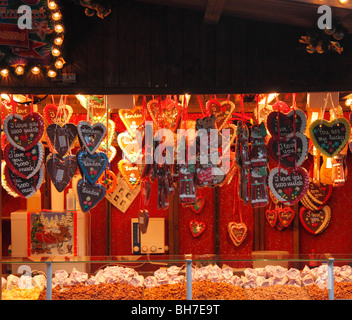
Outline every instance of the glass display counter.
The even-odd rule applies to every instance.
[[[230,255],[182,255],[178,256],[158,255],[55,257],[24,258],[6,257],[2,260],[3,269],[11,269],[11,274],[2,276],[2,299],[81,300],[92,299],[121,300],[216,300],[317,300],[352,299],[352,256],[344,255],[323,254],[315,257],[309,256],[282,254],[267,252],[262,252],[247,257]],[[45,272],[33,268],[39,265],[45,266]],[[60,264],[61,269],[53,271],[53,266]],[[82,264],[82,269],[76,266]]]

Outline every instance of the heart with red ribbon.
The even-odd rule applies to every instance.
[[[199,236],[205,231],[206,227],[205,223],[200,221],[195,220],[191,220],[189,226],[190,224],[190,229],[193,236],[193,237],[197,237]]]

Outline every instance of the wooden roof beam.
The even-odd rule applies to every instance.
[[[320,6],[321,5],[327,5],[331,7],[336,7],[338,8],[352,10],[352,0],[349,0],[346,4],[342,4],[337,0],[323,0],[325,1],[317,0],[295,0],[295,2],[303,3],[308,4]]]
[[[226,1],[227,0],[208,0],[207,6],[206,6],[204,18],[204,22],[208,24],[217,24],[220,18],[224,8]]]

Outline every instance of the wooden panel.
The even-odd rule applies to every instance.
[[[185,88],[198,88],[199,86],[199,47],[199,27],[201,19],[200,15],[189,12],[185,14],[182,25],[183,31],[183,63],[184,85]]]
[[[135,44],[134,45],[135,73],[135,77],[134,81],[135,87],[141,87],[150,86],[151,81],[150,66],[150,37],[152,36],[150,32],[150,23],[149,6],[141,4],[141,5],[135,7],[134,10],[134,40]]]
[[[230,23],[230,19],[226,18],[222,18],[217,27],[216,32],[216,88],[231,88],[231,45],[229,41],[231,33]]]
[[[242,20],[235,19],[231,19],[231,26],[230,24],[231,32],[229,40],[231,48],[231,53],[230,51],[231,59],[231,82],[235,93],[240,93],[242,88],[247,87],[247,41],[246,43],[247,35],[247,25],[246,21]]]
[[[104,41],[103,46],[104,48],[103,53],[104,75],[104,87],[114,87],[119,86],[119,81],[118,77],[119,73],[119,57],[118,38],[116,35],[116,31],[118,24],[118,14],[109,15],[109,19],[104,20],[104,31],[103,35]]]
[[[176,9],[168,9],[166,14],[167,34],[167,88],[183,87],[183,68],[182,68],[184,60],[183,57],[183,42],[182,23],[184,18],[182,10]]]
[[[131,88],[135,87],[135,66],[134,53],[135,47],[134,38],[135,34],[134,23],[133,7],[130,2],[126,2],[126,4],[118,8],[118,39],[119,47],[118,45],[119,57],[119,87],[124,88]]]

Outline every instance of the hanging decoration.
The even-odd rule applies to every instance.
[[[313,54],[315,53],[322,54],[330,52],[335,53],[341,54],[343,51],[342,41],[344,37],[348,30],[339,22],[335,21],[331,29],[326,28],[323,30],[319,29],[315,29],[308,32],[305,36],[301,36],[299,40],[300,43],[306,45],[306,52]]]
[[[23,77],[28,75],[37,76],[44,72],[50,78],[55,78],[59,70],[64,66],[65,62],[63,57],[64,27],[62,23],[62,14],[56,1],[52,0],[43,0],[33,1],[28,4],[31,10],[32,18],[32,23],[30,28],[26,28],[20,29],[18,25],[18,18],[17,9],[24,4],[21,0],[8,0],[3,2],[1,7],[4,12],[0,25],[2,32],[0,36],[0,79],[12,76]]]
[[[235,214],[238,213],[239,215],[239,222],[233,221],[228,224],[228,228],[227,228],[230,238],[235,246],[238,247],[245,239],[247,235],[248,229],[245,223],[243,222],[241,210],[239,208],[239,192],[238,188],[239,180],[237,176],[234,182],[234,195],[233,214],[234,220],[235,218]],[[239,175],[239,173],[237,170],[237,175]]]
[[[325,205],[324,207],[317,211],[313,211],[304,207],[303,206],[300,210],[299,218],[300,216],[300,221],[303,226],[306,230],[314,235],[316,235],[320,234],[324,231],[326,230],[330,223],[331,219],[331,210],[329,206]]]

